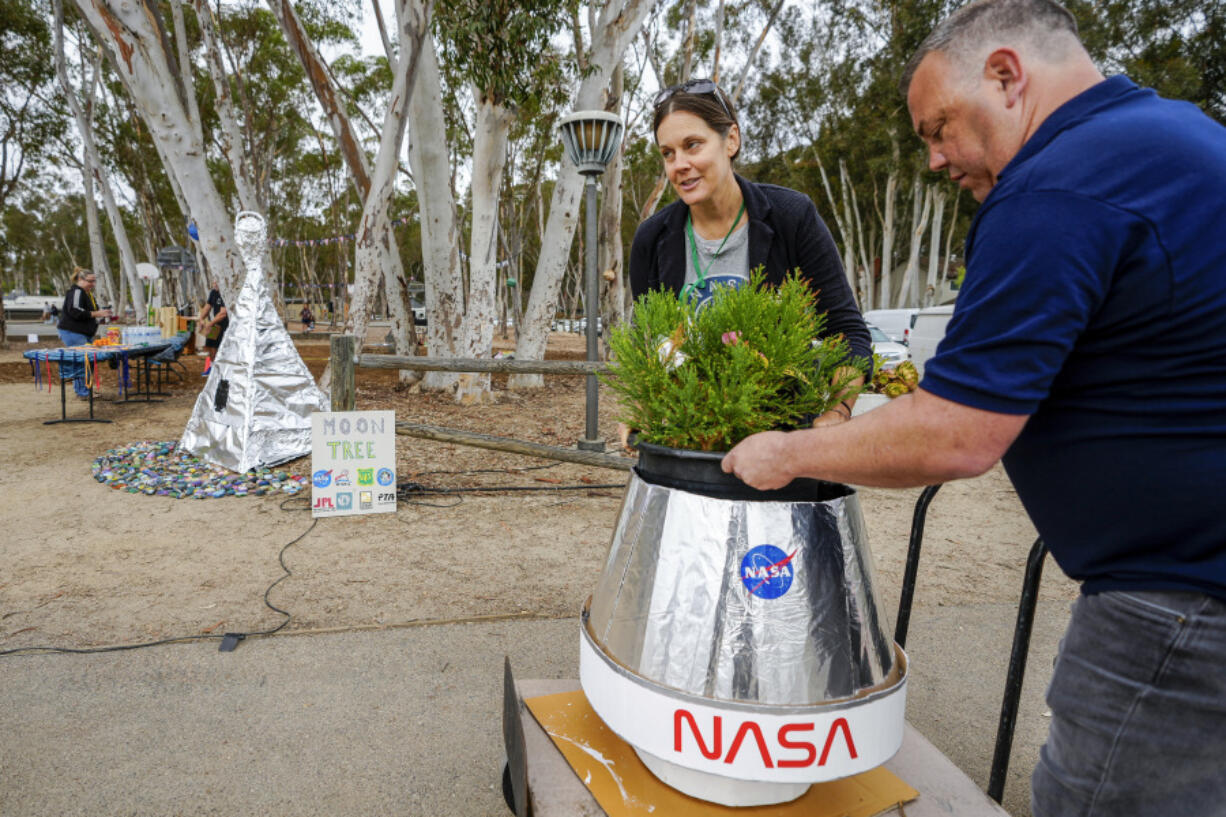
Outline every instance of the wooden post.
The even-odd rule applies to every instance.
[[[333,335],[330,340],[330,352],[331,382],[330,394],[332,411],[355,411],[356,394],[355,373],[355,337],[351,335]]]

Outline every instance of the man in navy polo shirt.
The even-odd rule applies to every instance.
[[[849,422],[825,428],[750,436],[727,455],[723,467],[757,488],[777,488],[798,475],[892,488],[980,475],[1000,459],[1059,566],[1082,585],[1047,694],[1053,722],[1031,783],[1034,815],[1211,815],[1226,809],[1226,429],[1226,358],[1217,347],[1226,330],[1226,130],[1188,103],[1165,100],[1120,76],[1104,79],[1080,43],[1072,15],[1051,0],[980,0],[950,15],[922,44],[903,78],[913,125],[929,147],[930,168],[944,171],[982,202],[967,239],[967,276],[946,336],[926,369],[920,390]]]

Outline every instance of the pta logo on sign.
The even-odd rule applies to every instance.
[[[722,759],[725,764],[732,764],[748,738],[752,738],[754,746],[745,751],[757,751],[765,768],[801,768],[815,765],[821,767],[827,764],[837,737],[841,737],[849,757],[853,760],[858,757],[848,721],[841,717],[834,720],[825,734],[820,755],[815,740],[810,742],[808,733],[817,738],[815,722],[786,723],[780,726],[775,734],[764,733],[758,723],[752,720],[744,720],[730,742],[725,754],[723,740],[723,718],[717,715],[712,717],[712,729],[708,743],[692,713],[685,709],[676,709],[674,715],[674,752],[684,753],[684,735],[683,724],[687,724],[698,749],[704,757],[710,760]],[[795,752],[804,752],[803,757],[796,757]]]

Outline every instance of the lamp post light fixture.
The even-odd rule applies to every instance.
[[[623,126],[619,116],[605,111],[592,110],[575,112],[563,118],[559,125],[562,140],[568,157],[585,177],[585,246],[586,250],[585,289],[586,357],[590,363],[598,360],[597,339],[599,316],[599,294],[597,241],[597,177],[603,173],[619,147]],[[598,397],[598,382],[595,373],[586,376],[586,420],[585,437],[576,443],[579,450],[604,451],[604,443],[597,431]]]

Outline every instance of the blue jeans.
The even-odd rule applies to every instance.
[[[1049,735],[1032,778],[1032,811],[1035,817],[1204,817],[1226,813],[1226,603],[1200,593],[1156,591],[1150,592],[1107,592],[1078,598],[1070,623],[1061,645],[1046,699],[1053,715]]]
[[[73,386],[76,394],[83,397],[88,396],[89,392],[85,382],[85,364],[83,359],[70,362],[60,362],[59,367],[61,379],[73,379]],[[65,346],[78,346],[87,345],[91,342],[89,338],[83,334],[62,329],[57,329],[58,334]]]

